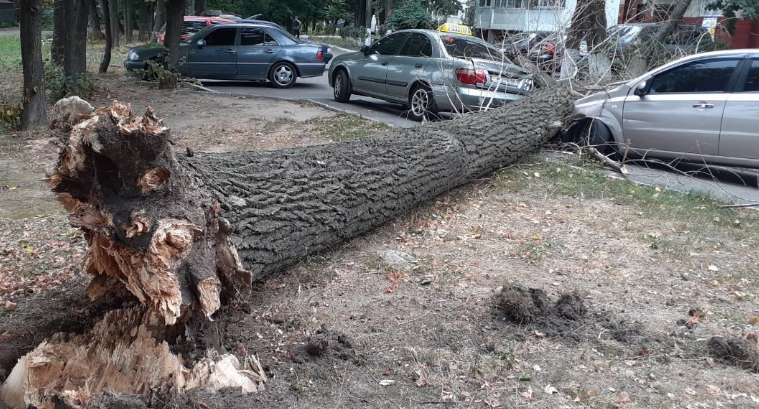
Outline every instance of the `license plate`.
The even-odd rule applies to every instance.
[[[498,76],[492,76],[491,79],[492,83],[502,85],[512,86],[515,87],[519,87],[519,85],[521,80],[508,77]]]

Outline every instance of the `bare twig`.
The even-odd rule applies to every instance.
[[[615,161],[604,155],[600,152],[593,146],[588,146],[587,149],[592,155],[606,165],[625,176],[629,173],[625,165],[621,163]]]

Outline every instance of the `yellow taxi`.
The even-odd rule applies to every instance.
[[[446,23],[438,27],[438,31],[466,35],[472,35],[472,31],[469,27],[465,25],[449,23]]]

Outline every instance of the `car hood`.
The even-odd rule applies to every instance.
[[[605,102],[610,98],[621,97],[628,95],[631,88],[628,84],[623,84],[611,90],[598,92],[579,99],[574,102],[574,107],[572,115],[570,119],[574,121],[575,120],[586,118],[594,118],[598,116]]]
[[[164,45],[161,43],[149,43],[147,44],[141,45],[133,47],[131,47],[129,51],[133,51],[138,53],[159,51],[165,49]]]

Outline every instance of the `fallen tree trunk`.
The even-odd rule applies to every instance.
[[[4,393],[8,396],[27,396],[27,403],[43,403],[73,386],[79,403],[113,385],[99,378],[118,367],[125,393],[179,392],[212,381],[208,370],[193,378],[185,374],[197,372],[197,366],[189,370],[162,345],[172,339],[162,328],[182,325],[197,316],[212,318],[222,303],[249,293],[252,281],[289,266],[305,255],[329,249],[341,242],[369,230],[439,194],[483,176],[534,151],[558,131],[572,104],[568,90],[558,86],[544,89],[523,100],[495,110],[408,129],[395,129],[376,136],[320,146],[265,152],[238,152],[214,154],[173,154],[168,130],[149,107],[144,116],[134,115],[127,105],[117,104],[92,112],[71,111],[55,121],[65,147],[49,182],[59,200],[70,213],[70,222],[84,231],[90,249],[84,264],[93,278],[87,293],[94,299],[111,292],[129,291],[145,306],[143,310],[115,312],[110,322],[129,321],[130,325],[118,327],[102,324],[85,337],[41,346],[22,360],[11,375],[26,382]],[[164,372],[127,365],[135,351],[142,351],[167,368]],[[41,362],[53,362],[63,357],[73,360],[67,365],[37,365]],[[74,374],[60,368],[74,368]]]

